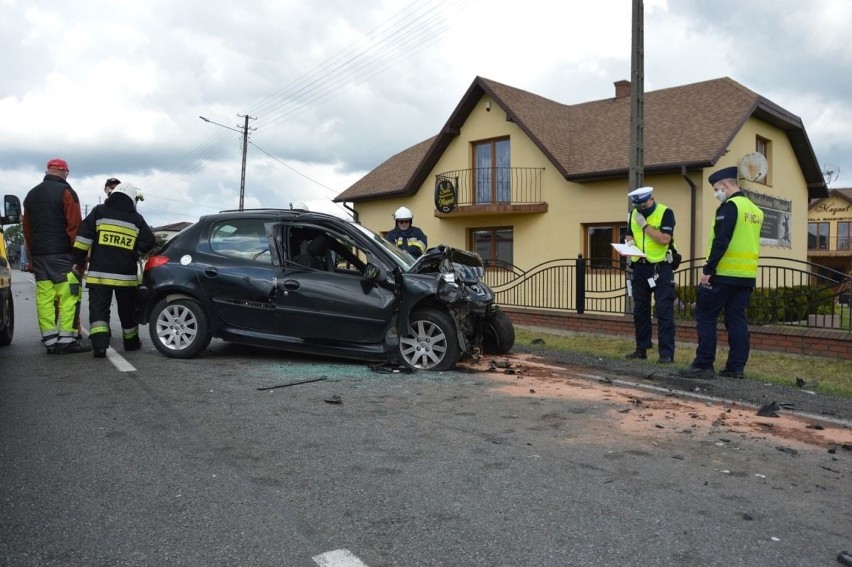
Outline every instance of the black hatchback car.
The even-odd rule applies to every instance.
[[[298,210],[267,209],[224,212],[204,217],[171,239],[146,262],[140,291],[143,299],[138,320],[149,325],[150,338],[161,353],[172,358],[191,358],[202,352],[214,337],[233,342],[306,353],[383,362],[420,369],[447,370],[465,357],[506,353],[513,346],[515,335],[511,320],[495,305],[493,291],[481,282],[483,263],[477,254],[439,245],[416,260],[375,233],[360,225],[330,215]]]

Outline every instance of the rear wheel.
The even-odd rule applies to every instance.
[[[485,320],[483,332],[483,351],[487,354],[507,354],[514,344],[515,340],[515,334],[513,324],[507,315],[501,310],[497,309],[494,313]]]
[[[408,332],[400,337],[399,351],[403,361],[410,367],[418,369],[440,371],[447,370],[453,367],[459,359],[460,353],[455,326],[450,316],[442,311],[434,309],[422,309],[411,313]]]
[[[149,333],[152,341],[159,352],[168,357],[184,359],[193,358],[202,352],[209,344],[212,338],[207,316],[203,308],[196,301],[189,299],[181,299],[170,302],[163,298],[153,309],[149,322]]]

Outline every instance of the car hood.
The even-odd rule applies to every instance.
[[[478,281],[484,269],[483,261],[477,253],[458,249],[443,245],[439,245],[426,251],[414,264],[408,273],[446,273],[461,272],[465,280]]]

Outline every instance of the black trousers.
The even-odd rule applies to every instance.
[[[633,264],[632,286],[634,302],[634,324],[636,345],[637,349],[647,350],[652,346],[652,313],[651,298],[653,294],[656,304],[656,312],[658,325],[659,357],[674,357],[675,342],[674,302],[675,296],[673,270],[670,264],[664,262],[657,264],[645,264],[637,263]],[[654,279],[655,284],[653,288],[649,285],[648,279]]]
[[[125,348],[130,343],[138,342],[138,325],[135,319],[135,313],[137,301],[137,287],[115,287],[100,285],[88,285],[89,309],[90,337],[93,348],[108,348],[110,341],[110,312],[114,292]]]

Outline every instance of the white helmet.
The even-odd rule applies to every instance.
[[[140,189],[139,189],[127,181],[116,186],[112,192],[113,193],[121,193],[126,195],[131,198],[134,204],[138,201],[144,201],[144,198],[142,194]]]
[[[403,207],[398,208],[395,212],[393,216],[395,220],[413,220],[413,215],[411,210],[403,206]]]

